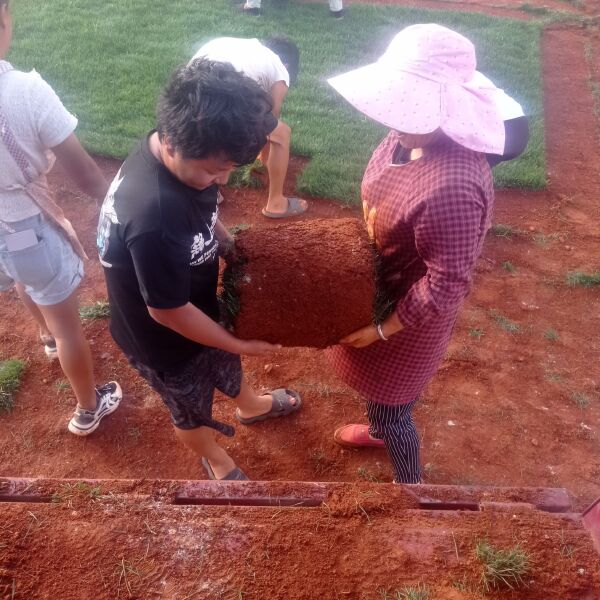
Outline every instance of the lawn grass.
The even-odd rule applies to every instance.
[[[600,272],[588,273],[583,272],[579,271],[569,272],[567,275],[567,281],[568,285],[573,286],[592,287],[600,285]]]
[[[110,318],[110,307],[108,301],[97,301],[90,305],[86,305],[80,306],[79,310],[79,314],[82,319],[90,320]]]
[[[14,394],[20,384],[22,375],[25,369],[25,362],[21,360],[13,359],[9,360],[0,361],[0,413],[5,412],[10,412],[14,405]]]
[[[360,179],[370,155],[386,130],[356,112],[325,83],[327,77],[367,63],[379,56],[395,32],[415,22],[440,22],[466,35],[476,43],[479,69],[521,102],[531,119],[532,138],[527,152],[518,160],[496,168],[496,184],[501,186],[544,187],[545,175],[540,63],[540,24],[473,14],[418,10],[389,6],[351,5],[348,17],[339,23],[329,18],[325,4],[265,3],[263,17],[256,19],[234,12],[229,2],[173,0],[159,5],[140,0],[55,0],[48,2],[21,0],[13,4],[15,31],[13,47],[7,58],[20,69],[36,68],[52,84],[65,103],[80,119],[78,133],[88,149],[98,154],[125,157],[137,139],[153,126],[156,95],[175,66],[189,59],[204,40],[222,35],[251,37],[283,32],[296,40],[301,50],[302,70],[297,87],[291,90],[281,115],[293,128],[293,152],[313,159],[298,180],[300,192],[354,202],[358,200]]]
[[[476,556],[482,565],[481,583],[486,591],[508,589],[513,590],[525,586],[524,576],[531,570],[531,560],[529,556],[518,544],[508,549],[501,549],[493,547],[485,540],[479,540],[476,549]]]

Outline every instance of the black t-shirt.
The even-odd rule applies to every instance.
[[[147,308],[167,309],[180,307],[190,302],[213,319],[218,320],[217,286],[218,282],[218,245],[214,232],[218,214],[216,185],[199,191],[185,185],[167,170],[151,153],[148,142],[150,133],[130,154],[113,181],[103,204],[99,223],[97,244],[106,279],[111,312],[111,332],[116,342],[127,355],[156,370],[169,369],[203,351],[204,347],[157,323],[150,315]]]

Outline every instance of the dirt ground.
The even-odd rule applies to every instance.
[[[522,232],[509,238],[490,235],[478,266],[474,290],[464,308],[445,361],[416,411],[428,483],[565,486],[584,504],[600,494],[600,419],[599,343],[594,320],[600,309],[598,289],[567,286],[566,272],[577,270],[598,271],[599,166],[598,137],[584,56],[586,42],[599,43],[580,28],[547,30],[543,39],[546,130],[550,189],[542,192],[498,191],[494,222],[509,225]],[[85,322],[94,353],[99,381],[118,378],[126,394],[122,407],[89,439],[77,439],[65,427],[74,403],[57,363],[48,363],[36,342],[35,330],[13,293],[5,293],[0,308],[2,357],[24,357],[30,362],[13,413],[0,418],[0,475],[14,476],[157,478],[192,479],[206,476],[188,452],[175,442],[167,414],[156,395],[131,371],[110,337],[105,320]],[[332,440],[333,429],[349,421],[366,421],[361,400],[334,377],[321,351],[289,348],[266,360],[245,358],[246,377],[258,388],[287,384],[303,393],[303,411],[289,419],[240,428],[227,447],[253,479],[273,480],[325,480],[390,479],[391,475],[383,450],[355,451],[339,448]],[[73,191],[72,185],[56,171],[51,182],[93,257],[97,207]],[[264,199],[261,191],[227,189],[222,218],[229,225],[265,221],[258,213]],[[91,259],[82,291],[83,304],[106,298],[101,268]],[[360,211],[313,199],[307,219],[356,215]],[[216,401],[217,416],[233,423],[233,408],[227,401]],[[100,163],[110,177],[118,167],[117,161],[102,159]],[[514,322],[521,327],[517,334],[504,330]],[[289,178],[292,182],[301,162],[296,160]]]
[[[7,504],[3,514],[4,531],[10,531],[9,546],[0,551],[0,594],[18,591],[17,598],[76,600],[91,598],[126,598],[211,599],[238,600],[242,598],[379,600],[397,597],[395,591],[407,585],[429,589],[428,600],[481,600],[481,564],[475,556],[475,547],[484,539],[504,549],[517,543],[531,557],[522,592],[488,592],[487,598],[546,600],[597,600],[600,583],[600,563],[576,515],[540,513],[525,505],[513,505],[509,511],[487,507],[481,511],[417,510],[413,490],[383,484],[340,485],[327,491],[326,502],[319,506],[290,507],[191,505],[176,491],[186,484],[162,481],[78,485],[66,483],[47,487],[54,492],[51,503]],[[249,483],[253,496],[264,494],[264,485]],[[280,483],[277,494],[288,494]],[[169,496],[179,498],[174,505],[168,501]]]
[[[466,303],[442,368],[426,391],[416,411],[427,483],[435,484],[566,487],[572,493],[578,510],[600,495],[600,344],[597,326],[600,303],[599,288],[570,287],[565,281],[568,271],[600,271],[599,202],[600,183],[599,124],[589,86],[600,71],[597,61],[591,70],[584,57],[600,57],[600,34],[594,28],[556,26],[545,31],[542,42],[548,176],[547,191],[499,190],[496,199],[495,222],[518,230],[509,237],[490,234],[479,262],[474,290]],[[92,519],[88,511],[46,505],[31,511],[6,508],[0,532],[35,532],[38,520],[48,523],[50,568],[63,564],[65,576],[77,577],[70,557],[86,550],[91,539],[98,540],[97,569],[87,572],[83,581],[101,597],[154,597],[129,593],[143,560],[150,559],[153,585],[168,598],[225,597],[196,594],[190,583],[181,588],[185,573],[168,579],[149,531],[161,526],[161,540],[184,539],[190,548],[164,543],[161,556],[191,556],[203,543],[207,553],[222,545],[221,556],[227,560],[227,589],[232,598],[316,598],[320,595],[297,595],[298,586],[329,573],[336,584],[324,598],[362,598],[361,583],[393,585],[392,574],[411,568],[416,580],[436,561],[442,573],[449,559],[400,556],[391,545],[399,521],[414,519],[415,533],[425,516],[396,516],[368,528],[357,514],[344,526],[291,513],[250,511],[234,518],[222,508],[206,507],[192,514],[190,507],[144,507],[132,513],[108,505],[98,509],[103,519]],[[187,450],[177,444],[161,401],[129,368],[110,337],[105,320],[85,322],[99,381],[118,378],[126,394],[122,405],[90,438],[78,439],[65,429],[75,404],[58,365],[46,362],[33,326],[13,293],[4,293],[0,305],[0,358],[21,357],[29,362],[13,413],[0,417],[0,477],[29,477],[143,479],[202,479],[206,475]],[[383,450],[355,451],[339,448],[332,440],[333,429],[348,422],[366,422],[362,400],[334,377],[321,351],[288,348],[267,359],[243,359],[247,377],[258,389],[284,384],[303,393],[303,410],[289,418],[242,428],[225,445],[251,478],[258,480],[307,481],[391,481],[391,472]],[[452,529],[468,528],[459,538],[459,553],[490,527],[506,544],[519,532],[527,544],[537,547],[542,564],[558,564],[547,553],[556,552],[556,540],[538,535],[547,525],[527,523],[515,530],[501,520],[482,525],[485,514],[452,521]],[[58,171],[51,182],[92,257],[98,208],[79,195]],[[221,217],[229,226],[259,222],[265,192],[227,189]],[[549,569],[543,577],[571,578],[572,592],[546,596],[540,587],[520,598],[597,598],[587,583],[578,584],[574,572]],[[84,305],[107,298],[99,263],[92,259],[81,291]],[[305,219],[359,216],[360,212],[328,201],[312,199]],[[180,562],[199,581],[219,581],[213,561]],[[473,597],[450,586],[453,573],[441,581],[436,598],[457,599]],[[253,562],[267,539],[273,542],[273,561],[258,573]],[[235,423],[232,404],[219,397],[214,408],[217,418]],[[61,528],[74,545],[63,548],[50,544],[53,528]],[[116,160],[99,159],[109,177],[117,171]],[[35,560],[28,568],[40,575],[48,568]],[[295,160],[289,178],[292,183],[303,162]],[[251,595],[246,594],[252,576],[261,582]],[[57,597],[57,587],[46,593],[21,597]],[[14,545],[14,554],[42,548]],[[327,535],[312,537],[307,522]],[[111,545],[122,549],[106,560]],[[55,521],[54,515],[62,510],[68,519]],[[566,522],[554,531],[570,532]],[[351,570],[353,586],[344,586]]]

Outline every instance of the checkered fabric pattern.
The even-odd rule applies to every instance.
[[[27,181],[31,181],[30,166],[27,158],[19,146],[5,116],[0,106],[0,141],[3,142],[12,158],[14,159]],[[6,61],[0,59],[0,76],[12,70],[12,65]]]
[[[334,370],[352,387],[370,401],[382,404],[402,404],[414,401],[436,372],[448,346],[458,311],[471,286],[473,271],[491,221],[494,194],[491,172],[484,155],[466,149],[445,138],[420,159],[399,165],[391,164],[398,144],[397,133],[391,132],[374,152],[363,179],[362,194],[368,227],[381,256],[381,285],[397,300],[396,311],[405,328],[385,342],[378,341],[362,349],[337,346],[328,351]]]

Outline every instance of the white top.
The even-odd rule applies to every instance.
[[[524,111],[520,104],[505,92],[503,89],[496,87],[492,81],[481,73],[477,71],[471,81],[475,85],[482,87],[489,87],[494,88],[494,98],[501,115],[502,120],[505,121],[524,116]]]
[[[222,37],[213,40],[205,44],[197,51],[192,60],[203,57],[216,62],[223,62],[231,64],[237,71],[241,72],[258,83],[266,92],[270,92],[273,85],[279,81],[284,81],[289,88],[290,83],[289,74],[278,56],[271,50],[265,46],[257,39]]]
[[[73,132],[77,125],[77,120],[64,106],[50,85],[35,71],[29,73],[13,70],[0,76],[0,105],[19,146],[30,162],[34,170],[40,175],[47,173],[53,165],[55,158],[49,149],[65,141]],[[0,220],[13,222],[33,216],[41,212],[26,193],[16,190],[10,192],[0,191]],[[16,183],[24,186],[27,182],[21,171],[4,144],[0,141],[0,190]]]

